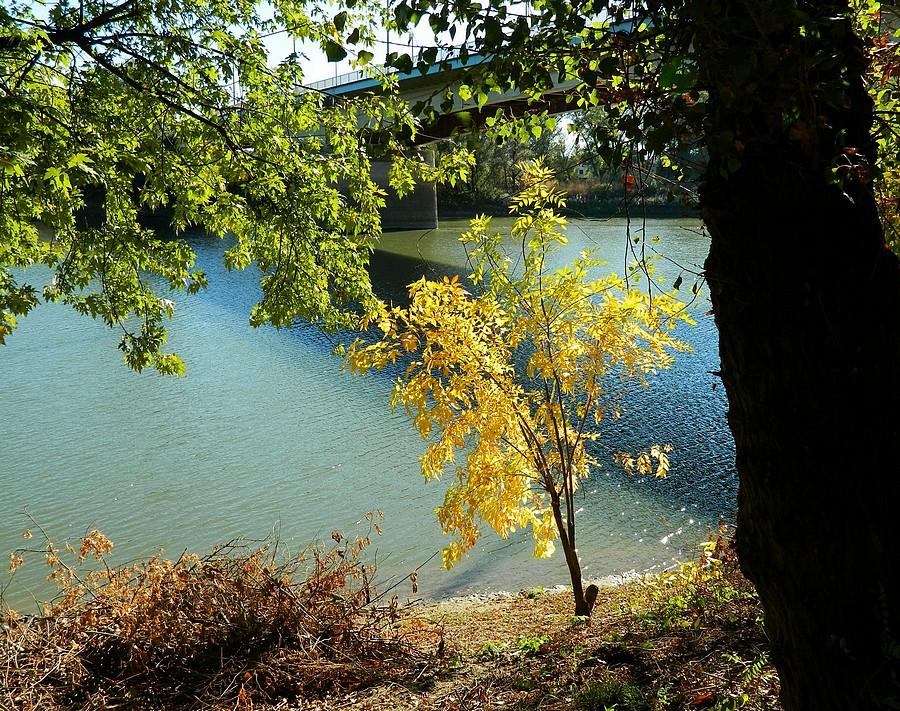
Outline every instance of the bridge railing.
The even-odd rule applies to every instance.
[[[377,81],[377,71],[363,69],[339,74],[329,78],[303,85],[300,90],[326,91],[348,86],[366,80]],[[439,63],[457,61],[464,46],[439,48],[438,56],[431,65],[429,70]],[[626,32],[636,29],[636,20],[632,18],[623,20],[608,26],[608,31],[612,33]],[[466,65],[470,65],[482,61],[489,61],[489,58],[477,51],[474,45],[467,44],[468,58]],[[396,70],[386,70],[382,66],[382,71],[386,76],[402,74]],[[411,74],[404,73],[398,78],[413,77],[416,69]],[[571,43],[576,44],[581,41],[575,37]],[[398,47],[404,46],[398,43]]]
[[[340,74],[304,85],[307,88],[315,90],[326,90],[365,79],[370,78],[371,73],[364,70],[357,70]]]
[[[344,73],[303,85],[303,88],[319,91],[324,91],[352,84],[361,81],[374,79],[378,72],[363,69]],[[460,47],[441,49],[434,63],[457,60],[459,56]],[[399,74],[398,70],[390,70],[384,73],[388,75]],[[472,58],[476,57],[473,53]]]

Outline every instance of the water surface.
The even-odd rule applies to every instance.
[[[419,594],[430,597],[567,582],[563,557],[534,561],[527,533],[504,541],[490,536],[452,572],[441,571],[435,555],[443,543],[433,511],[442,501],[441,485],[423,483],[417,467],[423,444],[404,416],[389,413],[390,377],[379,375],[357,378],[341,373],[341,362],[329,355],[334,341],[307,326],[291,330],[251,329],[246,319],[259,291],[254,271],[228,273],[221,267],[222,242],[197,236],[198,261],[210,278],[210,289],[191,298],[179,295],[169,343],[187,362],[188,376],[170,379],[153,373],[134,374],[121,364],[115,333],[58,305],[41,306],[28,316],[0,352],[4,392],[0,408],[0,550],[6,553],[26,543],[20,536],[32,516],[55,541],[74,539],[97,527],[115,542],[113,561],[122,564],[163,550],[173,558],[186,549],[202,553],[230,539],[278,536],[288,550],[299,550],[335,531],[366,532],[365,512],[384,511],[384,535],[376,539],[379,579],[400,578],[421,565]],[[626,417],[603,431],[611,451],[667,441],[676,446],[667,480],[629,478],[609,461],[585,484],[578,521],[579,548],[587,577],[663,568],[694,555],[708,528],[733,515],[736,494],[732,441],[725,423],[725,395],[712,372],[718,369],[715,331],[705,299],[691,305],[699,325],[682,333],[696,348],[653,381],[652,388],[628,396]],[[385,234],[372,270],[383,294],[397,294],[417,276],[466,271],[465,256],[456,238],[466,223],[454,221],[435,231]],[[648,222],[645,242],[667,256],[659,271],[671,281],[682,274],[685,294],[708,249],[696,220]],[[569,228],[570,249],[599,248],[619,273],[629,248],[623,221],[578,221]],[[3,595],[7,603],[29,612],[31,596],[49,596],[37,558],[19,571]]]

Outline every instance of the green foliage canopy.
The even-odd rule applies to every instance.
[[[400,0],[392,5],[394,27],[401,31],[416,23],[428,23],[448,58],[436,63],[449,69],[455,57],[465,66],[457,90],[483,106],[491,94],[519,90],[530,98],[534,127],[545,121],[545,92],[564,81],[576,83],[564,100],[577,117],[602,116],[602,121],[578,127],[603,165],[629,175],[662,156],[664,166],[684,169],[694,176],[704,167],[693,162],[710,149],[724,157],[718,171],[730,176],[740,168],[746,151],[769,153],[778,134],[789,132],[799,152],[808,153],[824,128],[814,107],[830,102],[840,104],[846,86],[818,79],[808,82],[810,70],[819,77],[849,61],[843,49],[827,40],[836,33],[836,16],[813,3],[779,0],[742,3],[747,10],[726,9],[727,3],[686,0],[647,3],[640,0],[569,2],[538,0],[519,7],[497,0],[465,4],[441,0]],[[833,166],[835,180],[856,180],[862,175],[879,180],[884,221],[896,224],[897,100],[898,46],[892,39],[898,26],[896,2],[850,0],[844,10],[866,42],[871,94],[876,104],[877,161],[848,135]],[[764,36],[778,37],[796,27],[803,28],[794,41],[798,64],[791,67],[768,40],[747,46],[729,46],[719,39],[722,12],[743,25],[748,39],[761,29]],[[434,56],[434,47],[424,46],[394,57],[393,66],[419,65]],[[770,114],[766,126],[734,119],[761,109]],[[504,109],[486,119],[489,127],[504,124]],[[820,38],[813,49],[800,47],[810,38]]]
[[[62,302],[122,330],[123,358],[135,371],[150,366],[168,374],[184,370],[179,357],[164,353],[165,320],[173,315],[173,301],[155,293],[149,273],[157,275],[170,290],[196,291],[206,284],[187,239],[159,238],[141,217],[154,211],[167,216],[178,233],[194,227],[215,235],[234,235],[225,257],[229,269],[256,264],[262,273],[262,298],[252,312],[251,323],[287,326],[300,317],[332,329],[352,322],[347,306],[367,308],[373,302],[366,268],[370,246],[379,232],[380,191],[369,177],[373,130],[379,129],[378,153],[400,155],[389,128],[415,132],[415,125],[389,94],[337,101],[301,86],[303,74],[296,53],[273,67],[263,39],[281,31],[298,42],[316,43],[330,53],[348,37],[363,45],[371,35],[372,20],[363,8],[333,18],[313,1],[278,0],[264,7],[248,0],[127,0],[114,4],[93,0],[74,3],[62,0],[44,5],[13,2],[0,7],[0,344],[40,300]],[[392,173],[404,185],[421,165],[408,158]],[[52,277],[34,282],[26,270],[37,263],[50,268]]]

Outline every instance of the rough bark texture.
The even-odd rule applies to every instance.
[[[897,405],[900,400],[900,273],[896,257],[886,249],[864,167],[849,168],[836,184],[832,167],[874,157],[870,136],[872,112],[862,81],[865,65],[848,21],[844,3],[743,2],[722,2],[724,12],[697,37],[701,81],[710,92],[707,125],[711,158],[700,202],[713,241],[706,267],[719,334],[722,376],[727,392],[739,474],[738,550],[743,570],[755,583],[763,603],[786,710],[900,708],[900,477]],[[735,47],[754,65],[746,76],[735,63]],[[792,10],[804,10],[814,31],[798,32],[803,17]]]

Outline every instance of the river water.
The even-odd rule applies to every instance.
[[[383,534],[374,538],[378,575],[383,587],[418,567],[419,595],[431,598],[567,582],[562,553],[548,560],[533,560],[528,534],[502,540],[490,535],[453,571],[443,571],[435,554],[444,543],[432,510],[442,502],[441,484],[422,482],[417,461],[425,447],[404,415],[389,412],[390,377],[380,373],[357,378],[341,372],[341,361],[329,355],[335,339],[306,326],[291,330],[251,329],[246,319],[259,291],[254,271],[228,273],[221,267],[222,242],[195,236],[198,261],[210,278],[210,289],[193,297],[179,296],[169,343],[187,362],[186,378],[131,373],[120,361],[115,333],[56,304],[37,308],[0,350],[3,396],[0,406],[0,550],[4,554],[41,540],[21,538],[23,530],[39,524],[53,541],[74,540],[97,527],[115,543],[112,563],[128,563],[162,550],[176,559],[185,549],[201,553],[232,539],[278,537],[285,551],[297,551],[338,531],[366,533],[365,513],[384,511]],[[604,425],[604,441],[612,452],[666,442],[673,444],[671,475],[665,480],[628,477],[609,460],[585,484],[580,500],[578,540],[586,578],[661,569],[695,556],[709,529],[733,517],[737,491],[732,440],[725,422],[725,395],[712,372],[718,369],[715,330],[705,297],[690,305],[698,323],[680,334],[695,347],[652,381],[650,389],[629,394],[623,419]],[[385,294],[394,293],[421,274],[465,273],[465,255],[457,239],[466,222],[444,222],[439,230],[385,234],[373,262],[373,278]],[[658,270],[671,282],[681,274],[687,296],[709,246],[696,220],[657,220],[644,225],[646,244],[666,256]],[[570,225],[568,249],[597,248],[620,274],[629,244],[624,221],[583,221]],[[22,611],[34,611],[33,599],[46,599],[52,591],[43,579],[47,571],[35,557],[12,577],[0,571],[4,602]],[[396,589],[402,599],[412,593],[406,583]],[[631,236],[643,234],[632,223]]]

